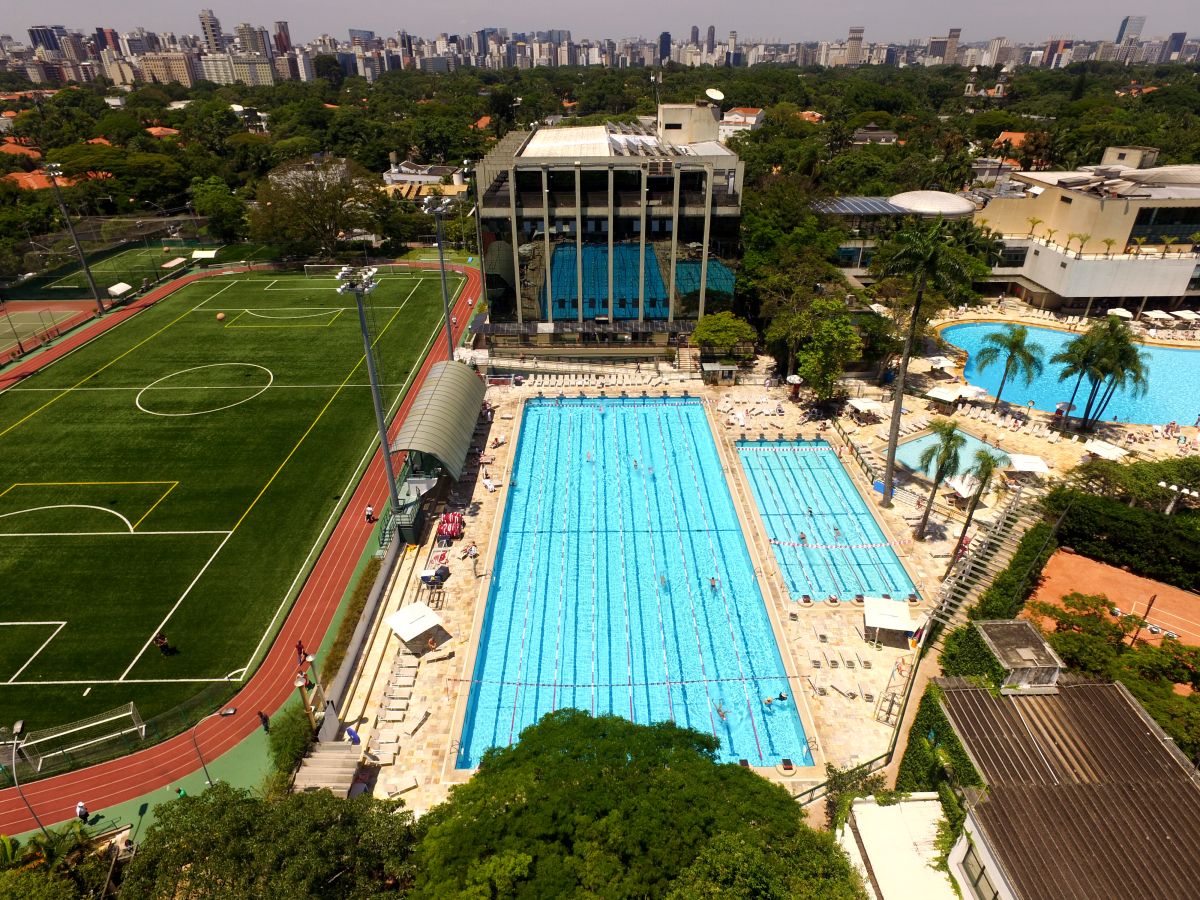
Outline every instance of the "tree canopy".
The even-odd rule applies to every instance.
[[[421,819],[423,834],[417,853],[417,897],[674,897],[849,898],[861,896],[855,873],[828,834],[814,832],[803,825],[803,811],[783,789],[739,766],[715,763],[716,738],[667,723],[644,727],[615,716],[592,717],[576,709],[554,711],[524,731],[516,745],[488,750],[471,782],[453,788],[450,799]]]
[[[740,345],[753,344],[757,336],[753,327],[746,321],[737,317],[732,312],[724,311],[706,315],[699,319],[693,332],[692,338],[699,346],[720,356],[731,356]]]

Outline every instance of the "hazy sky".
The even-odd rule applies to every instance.
[[[1200,3],[1195,0],[1160,0],[1131,7],[1126,0],[1014,0],[966,3],[935,0],[843,0],[837,3],[794,4],[781,0],[743,0],[737,4],[712,0],[650,4],[636,0],[603,0],[596,2],[553,0],[446,0],[413,4],[365,0],[347,3],[290,3],[283,0],[209,1],[227,32],[243,20],[269,27],[277,19],[289,20],[293,40],[303,42],[325,32],[344,39],[348,27],[366,28],[387,36],[401,29],[420,35],[461,32],[491,26],[520,30],[569,28],[574,38],[652,36],[663,30],[686,37],[692,24],[716,26],[719,38],[736,29],[742,39],[793,41],[835,39],[844,35],[850,25],[865,25],[867,41],[897,41],[945,34],[949,27],[962,27],[964,43],[1003,35],[1015,41],[1040,41],[1054,34],[1088,40],[1114,38],[1122,15],[1136,14],[1148,17],[1143,37],[1163,36],[1172,31],[1200,32]],[[42,0],[36,3],[11,1],[0,12],[0,30],[25,39],[30,24],[59,24],[91,30],[101,25],[124,31],[141,24],[151,30],[197,33],[199,4],[188,0],[121,0],[107,3],[94,0]]]

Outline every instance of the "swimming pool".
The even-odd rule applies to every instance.
[[[813,759],[703,407],[696,398],[609,399],[530,400],[525,407],[456,764],[457,768],[474,768],[487,747],[508,745],[546,712],[565,707],[619,715],[642,724],[669,720],[717,736],[720,760],[770,766],[790,757],[796,765],[811,765]],[[762,700],[784,692],[789,700],[765,705]]]
[[[1123,390],[1115,394],[1107,410],[1107,419],[1115,415],[1121,421],[1144,424],[1159,424],[1176,421],[1184,425],[1192,425],[1200,411],[1200,351],[1148,345],[1141,345],[1147,356],[1149,390],[1145,396],[1133,397]],[[1028,326],[1031,340],[1041,344],[1045,350],[1045,372],[1028,388],[1019,380],[1006,385],[1003,399],[1019,406],[1032,399],[1037,409],[1052,413],[1058,403],[1068,401],[1074,387],[1074,379],[1058,382],[1059,368],[1048,360],[1080,333]],[[968,381],[995,394],[1003,372],[1002,361],[980,373],[974,361],[985,336],[1002,328],[1004,323],[984,322],[952,325],[941,330],[941,337],[970,354],[965,374]],[[1089,386],[1085,381],[1076,400],[1076,414],[1081,414]]]
[[[817,441],[739,441],[736,448],[766,527],[767,534],[793,599],[807,595],[816,602],[834,596],[847,601],[858,595],[873,596],[887,594],[903,602],[916,588],[829,442]]]
[[[929,433],[897,444],[896,457],[897,463],[914,472],[928,476],[932,474],[932,466],[923,472],[920,468],[919,458],[927,447],[937,442],[938,438],[935,434]],[[973,464],[975,454],[977,450],[985,450],[1003,453],[1003,451],[965,431],[959,429],[958,433],[965,437],[965,444],[959,453],[959,470],[960,474],[968,470]]]

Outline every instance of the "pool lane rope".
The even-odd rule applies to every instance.
[[[870,543],[838,544],[818,544],[810,542],[799,542],[785,541],[769,538],[768,543],[773,545],[789,547],[800,547],[812,549],[871,549],[887,547],[910,545],[914,542],[911,539]]]
[[[760,760],[765,759],[755,717],[754,706],[750,698],[747,681],[726,592],[724,578],[718,581],[718,593],[723,603],[730,631],[732,646],[737,662],[745,699]],[[705,531],[713,561],[714,572],[719,571],[720,565],[714,542],[694,459],[689,451],[687,455],[698,497],[698,507],[701,511],[704,521]],[[681,408],[677,407],[676,413],[681,429],[686,429],[686,423]]]
[[[592,483],[593,490],[592,581],[592,624],[591,647],[591,715],[596,716],[596,686],[598,614],[598,574],[597,561],[599,553],[598,543],[599,525],[598,517],[599,507],[599,453],[589,452],[593,476]],[[593,409],[591,416],[592,431],[588,445],[595,451],[597,438],[596,414]],[[604,423],[601,418],[600,428]]]
[[[520,680],[524,665],[529,619],[529,611],[532,604],[534,576],[538,557],[537,548],[541,532],[540,520],[546,485],[548,478],[542,478],[540,483],[537,507],[535,512],[533,549],[529,556],[530,560],[526,603],[522,631],[520,653],[517,672],[518,676],[514,693],[513,707],[508,744],[511,745],[515,726],[519,696],[522,685]],[[549,472],[548,465],[551,441],[547,439],[544,443],[544,451],[541,472]]]
[[[571,455],[573,434],[574,416],[568,415],[567,439],[565,455],[568,463],[565,467],[565,478],[563,486],[563,509],[561,530],[562,534],[560,561],[559,607],[556,619],[556,640],[554,669],[556,684],[552,691],[551,710],[557,710],[557,681],[561,663],[562,629],[562,622],[565,605],[567,558],[569,531],[570,490],[571,484],[570,478],[573,460]]]
[[[626,548],[625,539],[622,479],[620,472],[615,480],[617,493],[619,532],[622,566],[622,574],[621,578],[625,624],[627,659],[627,685],[629,704],[629,720],[635,723],[633,697],[632,643],[628,591],[628,577],[623,576],[626,571]],[[613,442],[613,453],[612,458],[618,466],[624,466],[624,458],[620,452],[618,432],[624,417],[614,417]]]
[[[687,555],[684,544],[682,522],[676,497],[675,483],[672,474],[673,462],[670,458],[665,435],[666,430],[663,426],[661,408],[657,413],[660,436],[664,458],[664,464],[676,526],[676,531],[684,574],[684,581],[687,591],[701,674],[705,680],[706,704],[713,736],[717,738],[716,707],[708,688],[706,664],[699,629],[691,580],[687,575]]]
[[[832,486],[840,501],[844,511],[849,521],[853,522],[859,538],[861,538],[862,549],[872,549],[871,545],[865,540],[867,536],[860,517],[856,515],[848,501],[837,477],[833,473],[832,478]],[[886,590],[892,590],[888,585],[890,579],[886,568],[876,553],[868,553],[867,557],[874,566]],[[833,464],[838,466],[844,473],[844,468],[839,460]]]
[[[743,462],[752,483],[757,486],[765,483],[775,510],[775,515],[787,515],[787,524],[792,527],[791,514],[785,511],[785,507],[780,499],[773,483],[765,478],[766,467],[756,469],[750,458],[743,458]],[[809,586],[809,593],[813,596],[820,595],[805,564],[805,559],[799,548],[803,545],[794,542],[792,546],[796,549],[795,560],[802,574]],[[769,522],[769,518],[765,510],[763,514],[764,522]],[[763,478],[758,478],[761,473]],[[760,510],[762,505],[760,500]]]
[[[670,687],[672,680],[670,676],[665,627],[662,612],[661,594],[659,589],[660,583],[655,545],[655,537],[659,532],[655,529],[649,503],[649,486],[647,482],[651,476],[646,465],[650,459],[650,455],[645,451],[640,424],[641,420],[640,411],[635,408],[634,418],[636,429],[639,456],[642,460],[643,492],[644,503],[648,526],[653,586],[656,602],[662,652],[664,674],[668,684],[667,691],[668,706],[670,721],[675,722],[673,699]]]

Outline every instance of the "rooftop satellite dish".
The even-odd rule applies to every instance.
[[[708,98],[719,103],[725,99],[724,93],[718,89],[714,88],[709,88],[704,92]]]

